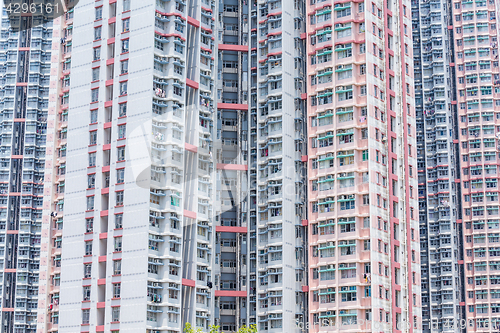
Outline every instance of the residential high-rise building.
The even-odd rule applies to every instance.
[[[48,231],[45,291],[40,291],[41,304],[39,330],[63,332],[108,332],[145,330],[149,332],[181,332],[186,321],[206,330],[214,321],[214,295],[211,281],[214,256],[213,211],[211,206],[215,199],[212,154],[214,107],[215,44],[209,35],[214,29],[215,2],[151,1],[133,2],[129,0],[111,1],[79,1],[74,18],[68,14],[61,22],[61,72],[55,74],[59,82],[56,125],[59,140],[53,146],[54,161],[46,176],[52,172],[52,184],[46,183],[46,190],[54,193],[44,208],[54,212]],[[64,185],[64,198],[58,193]],[[71,81],[69,85],[69,67],[71,63]]]
[[[454,180],[460,178],[456,92],[455,74],[454,33],[448,26],[452,25],[453,15],[450,5],[437,1],[412,1],[413,40],[415,87],[415,101],[417,122],[418,188],[420,232],[422,304],[422,328],[424,332],[461,331],[460,320],[464,318],[464,308],[458,305],[464,300],[463,278],[463,265],[457,264],[463,260],[462,225],[460,221],[461,212],[460,185]]]
[[[120,331],[181,332],[186,322],[206,331],[212,323],[231,333],[243,325],[256,324],[260,331],[283,332],[351,330],[419,332],[469,330],[488,331],[496,327],[497,269],[498,208],[497,169],[498,132],[495,95],[500,92],[495,1],[457,2],[360,1],[200,0],[179,1],[80,0],[76,7],[50,22],[20,18],[21,32],[9,28],[6,10],[2,15],[0,43],[2,98],[0,189],[4,205],[0,207],[0,253],[4,254],[1,284],[2,332],[116,332]]]
[[[257,324],[263,330],[278,332],[301,331],[295,321],[304,322],[307,316],[305,170],[304,39],[304,2],[296,1],[293,7],[283,9],[281,1],[257,2],[172,1],[146,2],[81,0],[74,10],[56,21],[59,53],[53,59],[55,64],[51,105],[54,111],[49,123],[55,134],[50,143],[51,163],[46,163],[42,269],[38,330],[64,332],[132,331],[146,328],[147,332],[181,332],[186,322],[206,330],[212,324],[219,325],[223,331],[235,331],[242,325]]]
[[[500,320],[498,316],[500,305],[497,301],[500,296],[499,245],[500,227],[498,193],[500,137],[500,86],[497,15],[500,7],[498,1],[454,1],[450,5],[449,28],[454,37],[454,72],[456,84],[456,97],[452,104],[456,111],[458,137],[456,141],[458,148],[457,159],[460,163],[460,167],[457,171],[457,183],[460,187],[458,193],[462,206],[458,229],[464,232],[460,234],[463,250],[458,262],[465,275],[462,284],[464,291],[460,304],[465,317],[461,318],[461,322],[467,331],[486,332],[497,331],[500,327]]]
[[[65,185],[66,161],[68,134],[67,128],[68,122],[69,95],[71,63],[73,17],[74,8],[54,19],[52,26],[53,42],[50,75],[50,88],[48,92],[48,116],[46,122],[48,132],[46,146],[46,153],[45,174],[43,182],[43,218],[41,228],[42,234],[40,256],[38,301],[37,332],[56,331],[58,326],[59,318],[59,293],[62,261],[61,256]]]
[[[303,38],[306,27],[306,1],[265,1],[253,2],[251,9],[250,46],[250,99],[249,132],[250,150],[249,164],[250,176],[250,313],[253,322],[257,323],[259,331],[282,332],[299,332],[300,328],[296,323],[304,323],[307,318],[307,286],[306,227],[303,223],[306,219],[306,167],[304,160],[306,149],[305,68],[305,42]]]
[[[303,223],[305,219],[305,171],[302,158],[305,153],[305,106],[302,99],[305,87],[303,80],[305,47],[301,35],[305,30],[305,2],[296,0],[290,8],[282,1],[241,2],[228,0],[220,4],[218,30],[217,137],[221,144],[216,151],[219,206],[216,207],[216,232],[217,244],[215,285],[216,307],[220,309],[217,321],[223,331],[233,331],[241,325],[257,324],[259,331],[282,332],[300,331],[295,321],[303,322],[307,316],[306,281],[306,235]]]
[[[56,77],[50,69],[59,62],[53,58],[58,55],[59,39],[55,33],[58,25],[39,13],[24,15],[8,12],[7,2],[1,1],[0,5],[2,9],[0,35],[0,104],[2,125],[0,129],[0,304],[1,317],[0,332],[35,332],[37,327],[37,316],[39,281],[43,276],[39,266],[43,266],[41,240],[44,236],[42,229],[42,215],[45,177],[46,149],[53,136],[49,129],[52,125],[53,111],[49,106],[49,95],[52,91],[51,83]]]
[[[408,1],[339,2],[327,1],[311,1],[307,7],[307,73],[309,217],[309,332],[315,332],[342,329],[353,329],[371,331],[418,332],[422,330],[420,295],[420,262],[417,187],[417,150],[414,96],[410,5]]]

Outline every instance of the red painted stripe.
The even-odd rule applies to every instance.
[[[190,211],[186,210],[184,210],[183,213],[184,216],[189,218],[196,219],[197,216],[195,212]]]
[[[215,290],[215,296],[224,297],[247,297],[247,293],[246,291],[230,290]]]
[[[199,88],[199,84],[196,82],[190,79],[186,78],[186,85],[194,89],[198,89]]]
[[[195,153],[197,152],[197,147],[191,144],[187,143],[185,143],[185,149],[188,151]]]
[[[218,103],[217,106],[217,108],[221,109],[238,110],[243,110],[247,111],[248,109],[248,104],[243,104],[225,103]]]
[[[247,228],[245,227],[241,227],[223,226],[216,226],[216,232],[221,232],[240,233],[247,233]]]
[[[187,279],[183,278],[182,281],[182,285],[185,286],[191,287],[195,287],[195,281],[190,279]]]
[[[238,45],[222,44],[218,44],[218,49],[220,50],[231,51],[248,52],[249,49],[248,46],[242,45]]]
[[[231,164],[227,164],[217,163],[217,169],[220,170],[232,170],[243,171],[247,171],[248,169],[248,165]]]
[[[197,20],[193,18],[188,16],[187,18],[187,22],[191,25],[195,27],[200,27],[200,22]]]

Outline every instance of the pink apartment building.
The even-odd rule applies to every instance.
[[[465,307],[467,331],[482,332],[498,331],[500,322],[500,225],[498,193],[500,133],[500,84],[498,50],[497,1],[453,1],[453,26],[448,27],[453,30],[455,41],[455,71],[457,87],[457,100],[453,102],[458,111],[460,134],[456,143],[460,145],[461,182],[456,181],[461,187],[462,217],[458,222],[463,224],[463,259],[457,263],[464,266],[464,284],[465,294],[460,305]]]
[[[368,332],[421,332],[420,269],[417,186],[416,137],[413,80],[413,70],[410,3],[406,1],[312,1],[307,3],[307,66],[309,218],[309,332],[363,331]]]

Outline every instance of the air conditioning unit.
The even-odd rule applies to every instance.
[[[384,135],[381,140],[383,143],[387,142],[387,139]]]

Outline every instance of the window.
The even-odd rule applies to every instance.
[[[94,50],[93,55],[93,60],[96,61],[101,59],[101,47],[97,47],[92,50]]]
[[[116,214],[115,217],[115,229],[122,229],[123,227],[123,214]]]
[[[120,192],[116,192],[116,204],[117,206],[121,206],[123,205],[124,195],[124,191],[118,191]]]
[[[125,169],[118,169],[117,172],[117,181],[118,185],[120,183],[124,183],[124,175]]]
[[[121,103],[123,104],[119,104],[119,117],[123,117],[126,116],[127,112],[127,103]]]
[[[91,287],[89,286],[84,286],[83,289],[83,300],[85,301],[90,300],[91,292]]]
[[[101,67],[97,67],[92,69],[92,81],[97,81],[99,80],[100,68]]]
[[[85,255],[88,256],[92,255],[92,241],[89,241],[85,242]]]
[[[128,18],[123,20],[122,21],[122,31],[123,33],[131,31],[130,30],[130,18]]]
[[[115,283],[117,284],[113,284],[113,298],[120,298],[121,296],[121,283]]]
[[[100,25],[99,27],[95,27],[94,30],[94,40],[100,40],[101,38],[102,28]]]
[[[90,309],[86,309],[82,310],[82,324],[89,324],[90,322]]]
[[[95,167],[96,165],[96,154],[94,151],[93,153],[89,153],[89,167]]]
[[[363,205],[369,205],[369,194],[364,194],[363,197]]]
[[[114,240],[114,251],[117,252],[121,252],[122,250],[122,237],[115,237]]]
[[[95,18],[96,22],[97,20],[101,20],[102,18],[102,14],[103,8],[101,5],[100,7],[96,7],[95,10]]]
[[[123,60],[125,61],[121,61],[120,65],[121,69],[121,74],[124,75],[122,74],[127,74],[128,72],[128,65],[129,61],[127,60]]]
[[[94,196],[90,196],[88,197],[87,198],[87,209],[88,211],[93,210],[94,210]]]
[[[362,66],[361,64],[359,68],[360,74],[361,75],[365,75],[366,73],[366,64],[362,64]]]
[[[125,159],[125,147],[118,147],[117,150],[117,161],[124,161]]]
[[[123,11],[129,11],[130,9],[131,0],[123,0]]]
[[[122,40],[122,44],[121,53],[125,53],[129,52],[129,39],[124,39],[126,40]]]
[[[120,82],[120,96],[127,95],[128,91],[128,81],[123,81],[125,82]]]
[[[86,188],[91,189],[95,188],[95,176],[97,175],[93,174],[89,174],[91,175],[88,175],[88,187]]]
[[[93,231],[93,218],[88,218],[90,219],[86,219],[86,232],[89,233]]]
[[[126,125],[119,125],[118,128],[118,139],[124,139],[126,136]]]
[[[367,90],[366,85],[364,85],[360,87],[360,94],[361,96],[365,96],[367,94]]]
[[[98,114],[98,110],[92,110],[90,113],[90,123],[92,124],[97,123]]]
[[[89,133],[89,145],[96,145],[97,141],[97,131],[93,131]]]
[[[120,318],[120,307],[113,307],[112,310],[112,317],[111,322],[119,322]]]
[[[84,264],[84,278],[90,278],[91,276],[91,272],[92,264]]]
[[[97,88],[92,90],[91,91],[91,102],[93,103],[98,102],[99,96],[99,88]]]
[[[113,275],[120,275],[121,273],[121,260],[117,260],[113,261]]]

